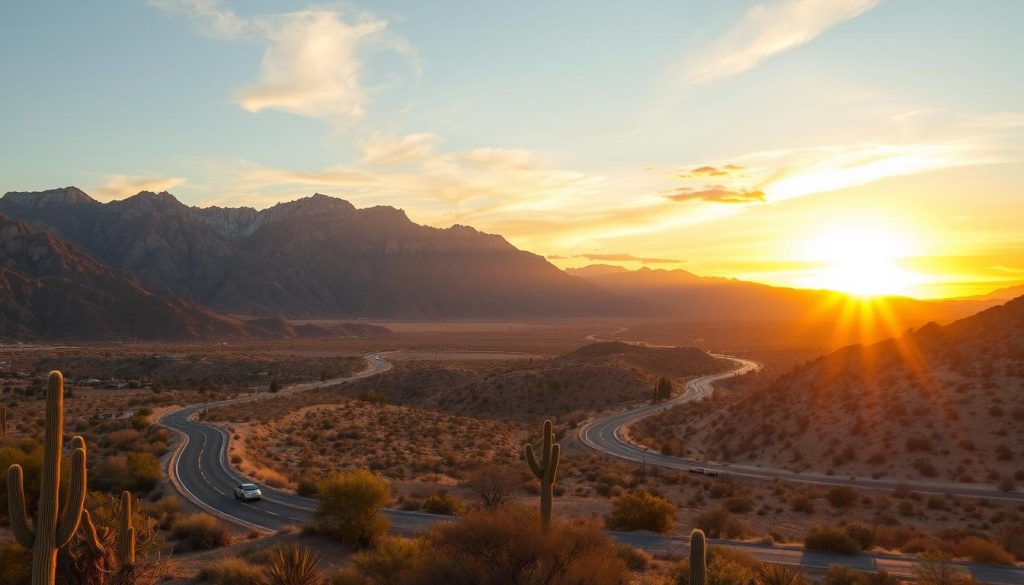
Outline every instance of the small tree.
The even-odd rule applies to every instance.
[[[613,500],[613,508],[607,523],[609,529],[616,530],[628,531],[635,530],[649,530],[661,533],[666,533],[670,531],[675,519],[675,505],[671,502],[644,490],[627,493]]]
[[[477,470],[469,477],[465,484],[472,492],[475,498],[483,509],[494,511],[510,503],[516,499],[522,486],[521,476],[507,467],[498,465],[488,465]]]
[[[366,469],[355,469],[329,475],[318,484],[317,496],[319,503],[316,513],[316,528],[321,532],[337,539],[351,548],[366,548],[374,545],[388,531],[388,521],[379,511],[390,500],[390,488],[385,481]]]

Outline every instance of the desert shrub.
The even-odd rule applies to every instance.
[[[424,499],[422,503],[422,511],[434,514],[453,516],[460,514],[463,509],[462,501],[448,494],[443,492],[431,495]]]
[[[864,575],[853,568],[841,565],[831,565],[824,574],[818,585],[865,585],[866,580]]]
[[[0,447],[0,470],[4,473],[13,464],[21,465],[23,472],[27,511],[30,517],[34,515],[39,496],[40,474],[43,455],[41,443],[31,439],[13,439],[7,438]],[[0,518],[6,519],[8,512],[8,498],[7,489],[0,484]]]
[[[131,484],[131,488],[135,491],[147,492],[153,489],[159,482],[161,478],[161,467],[157,458],[151,452],[138,452],[127,455],[127,470]]]
[[[670,531],[675,519],[675,505],[671,502],[644,490],[640,490],[627,493],[612,500],[612,511],[607,521],[608,528],[614,530],[628,531],[635,530],[648,530],[661,533],[666,533]]]
[[[804,544],[806,549],[834,552],[842,554],[855,555],[861,553],[861,547],[858,541],[841,529],[826,527],[812,528],[805,538]]]
[[[308,476],[302,476],[297,482],[296,493],[301,496],[306,497],[315,497],[318,489],[318,482],[314,479]]]
[[[509,504],[515,499],[522,487],[521,476],[506,466],[492,464],[481,468],[472,473],[465,484],[472,492],[476,501],[485,509],[492,511]]]
[[[278,544],[274,549],[264,569],[266,585],[320,585],[321,577],[318,570],[320,559],[318,554],[296,544],[286,545]]]
[[[998,542],[1004,548],[1018,559],[1024,560],[1024,522],[1020,521],[1008,523],[1000,527],[996,533]]]
[[[857,541],[861,549],[865,551],[870,549],[874,546],[875,536],[875,531],[872,527],[859,524],[849,524],[844,527],[844,532]]]
[[[263,572],[260,568],[237,557],[225,557],[208,562],[199,572],[197,578],[202,581],[208,581],[215,585],[263,585]]]
[[[803,571],[784,565],[776,563],[763,563],[759,569],[757,582],[761,585],[809,585],[809,581]]]
[[[974,580],[962,569],[951,563],[951,557],[943,553],[926,553],[919,556],[917,564],[912,569],[917,582],[921,585],[970,585]]]
[[[28,585],[31,581],[31,566],[32,558],[31,551],[19,545],[12,539],[0,541],[0,583],[14,585]]]
[[[755,581],[761,570],[762,563],[748,553],[724,547],[711,546],[708,550],[707,565],[707,579],[708,585],[748,585]],[[678,566],[674,573],[673,579],[677,585],[689,585],[689,559],[685,558]]]
[[[837,486],[831,488],[827,491],[825,496],[827,500],[834,508],[841,509],[846,509],[851,507],[856,504],[858,498],[857,493],[854,489],[846,486]]]
[[[957,543],[956,547],[956,551],[959,556],[966,557],[975,562],[981,563],[1001,565],[1013,565],[1015,560],[1014,555],[1009,552],[997,542],[989,540],[976,536],[970,536]]]
[[[323,479],[318,486],[318,496],[319,503],[316,513],[316,529],[321,532],[338,540],[352,548],[364,548],[374,545],[388,530],[388,521],[379,511],[390,499],[390,488],[384,480],[365,469],[358,469],[332,474]]]
[[[185,552],[217,548],[231,544],[231,536],[229,531],[214,518],[204,513],[196,513],[179,519],[174,522],[171,531],[173,538],[178,541],[175,546],[175,550]]]
[[[549,585],[566,585],[584,583],[591,585],[616,585],[623,582],[627,575],[625,563],[616,554],[617,547],[600,527],[594,523],[555,519],[548,532],[543,531],[535,510],[519,507],[506,507],[494,512],[477,511],[455,522],[435,525],[425,536],[429,551],[423,558],[414,582],[418,585],[480,585],[504,583],[545,583]]]
[[[422,539],[407,539],[395,537],[383,537],[375,549],[359,552],[351,557],[353,575],[346,577],[342,575],[341,579],[348,578],[350,583],[365,583],[371,585],[386,585],[409,582],[422,561],[426,547],[426,541]],[[336,578],[331,583],[337,583]]]
[[[705,532],[709,537],[716,538],[721,537],[724,530],[730,519],[730,515],[728,511],[723,508],[717,508],[699,514],[695,519],[695,526]]]
[[[628,570],[637,572],[646,570],[651,564],[653,559],[646,551],[626,545],[620,545],[617,549],[618,556],[625,562]]]
[[[736,496],[726,499],[723,503],[723,507],[731,513],[735,513],[739,514],[751,512],[754,506],[753,502],[750,498],[743,496]]]

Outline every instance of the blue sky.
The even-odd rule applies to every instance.
[[[277,1],[155,0],[151,2],[9,3],[0,22],[0,171],[4,190],[37,190],[74,183],[102,201],[126,197],[142,189],[169,190],[187,203],[263,207],[320,191],[365,205],[388,204],[405,208],[416,221],[442,226],[463,222],[497,233],[566,267],[607,260],[633,268],[645,265],[804,286],[829,285],[826,268],[841,260],[814,257],[823,229],[851,240],[902,242],[868,260],[905,279],[895,292],[931,296],[977,292],[1024,280],[1024,178],[1020,164],[1024,122],[1024,4],[1015,1],[791,0],[704,2],[544,2],[506,3],[430,2],[320,3]]]

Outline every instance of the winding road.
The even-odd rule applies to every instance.
[[[368,354],[368,368],[352,376],[319,382],[290,385],[277,394],[263,393],[215,402],[192,405],[164,414],[159,422],[182,437],[168,461],[168,475],[173,485],[184,497],[203,510],[235,525],[256,531],[271,532],[289,526],[303,525],[312,522],[316,505],[314,500],[261,485],[264,496],[260,501],[242,502],[233,498],[233,487],[239,483],[252,481],[233,471],[228,461],[228,435],[224,430],[195,420],[196,413],[211,407],[253,401],[375,375],[392,368],[382,354]],[[912,557],[884,555],[863,555],[854,557],[768,544],[712,540],[713,544],[745,550],[762,561],[799,566],[810,573],[819,574],[832,565],[844,565],[863,571],[885,570],[899,577],[911,578],[914,564]],[[644,533],[609,532],[611,536],[623,543],[655,554],[686,555],[688,538]],[[383,511],[390,521],[393,532],[405,535],[413,534],[438,521],[451,520],[446,516],[390,509]],[[1024,569],[957,563],[978,581],[1000,585],[1024,585]],[[686,396],[694,397],[712,392],[712,382],[743,373],[758,366],[752,362],[730,358],[745,365],[730,372],[699,378],[688,384]],[[599,436],[608,436],[599,422],[639,412],[644,417],[670,405],[676,400],[614,415],[588,425]],[[620,426],[612,424],[611,436],[615,437]],[[651,464],[650,454],[638,450],[646,456]],[[633,457],[628,452],[623,458]]]
[[[735,368],[726,372],[704,376],[689,381],[683,394],[665,402],[624,409],[580,426],[578,434],[582,443],[604,454],[626,460],[675,470],[705,469],[723,475],[764,480],[782,480],[831,486],[848,486],[864,489],[891,490],[902,487],[924,494],[954,495],[1020,502],[1024,503],[1024,491],[1003,491],[992,485],[950,482],[883,479],[834,475],[812,472],[796,472],[783,469],[695,460],[665,455],[630,442],[623,431],[631,424],[678,405],[710,396],[715,382],[748,373],[761,367],[753,361],[727,356],[715,355],[738,364]]]

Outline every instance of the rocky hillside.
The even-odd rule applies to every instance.
[[[184,339],[206,337],[244,337],[252,334],[244,322],[208,310],[190,301],[153,294],[132,277],[97,262],[81,251],[49,234],[37,232],[26,224],[0,215],[0,339]]]
[[[280,318],[241,319],[209,310],[192,301],[165,294],[156,294],[132,276],[97,261],[73,245],[49,233],[36,231],[28,225],[0,214],[0,340],[164,340],[242,338],[315,338],[366,337],[387,335],[391,331],[381,326],[358,323],[340,323],[329,325],[294,325]]]
[[[1024,484],[1024,336],[1024,296],[946,326],[929,324],[897,338],[872,345],[848,347],[813,361],[782,376],[767,388],[744,395],[715,407],[683,408],[650,420],[644,432],[683,443],[688,451],[717,459],[802,470],[832,471],[837,474],[880,477],[927,478],[995,484],[1007,487]]]
[[[6,194],[0,201],[0,211],[57,234],[80,247],[99,260],[134,275],[155,291],[185,297],[217,310],[234,313],[294,317],[387,317],[416,318],[602,315],[636,313],[644,305],[610,293],[582,279],[569,276],[539,256],[516,249],[500,236],[482,233],[466,225],[440,229],[415,224],[400,210],[389,207],[356,208],[346,201],[318,194],[263,210],[186,207],[170,194],[144,192],[120,201],[101,204],[74,187],[48,191]]]

